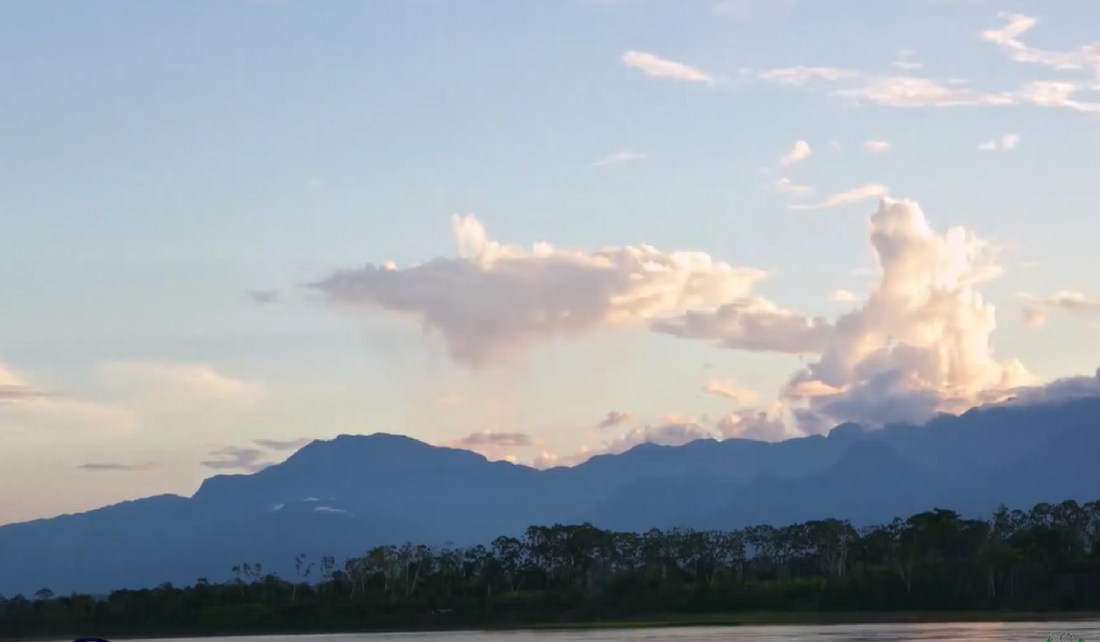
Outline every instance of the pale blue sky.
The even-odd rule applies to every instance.
[[[1017,60],[981,33],[1005,26],[1001,11],[1040,19],[1018,38],[1034,51],[1070,54],[1100,39],[1100,2],[971,0],[461,0],[277,1],[28,0],[0,7],[0,387],[65,395],[0,402],[0,524],[160,492],[190,493],[213,469],[202,465],[218,447],[254,448],[253,439],[327,438],[341,432],[399,432],[442,444],[482,430],[529,435],[543,445],[485,453],[531,461],[543,450],[567,458],[582,448],[599,450],[621,435],[592,428],[611,410],[634,413],[636,425],[690,424],[710,430],[730,402],[701,391],[708,378],[734,380],[768,406],[801,362],[794,355],[730,350],[645,330],[644,323],[616,325],[522,350],[518,361],[474,370],[449,359],[443,340],[370,309],[343,315],[300,286],[341,270],[394,260],[402,268],[457,253],[449,216],[473,214],[493,240],[528,247],[540,241],[575,250],[648,244],[662,251],[692,250],[771,274],[753,290],[781,307],[830,319],[861,304],[828,300],[840,288],[864,298],[878,279],[850,274],[873,263],[866,230],[875,199],[826,210],[787,209],[866,184],[887,185],[892,196],[916,200],[938,234],[957,224],[1001,245],[1003,276],[976,288],[997,311],[993,358],[1019,360],[1040,380],[1092,372],[1100,362],[1096,240],[1100,231],[1100,60],[1071,69]],[[826,80],[791,86],[765,79],[762,72],[799,66],[855,70],[855,90],[877,78],[906,76],[1013,98],[1013,105],[942,107],[924,95],[911,107],[845,98]],[[716,80],[713,84],[654,77],[622,61],[629,50],[688,65]],[[1023,324],[1018,292],[1046,298],[1062,290],[1090,296],[1069,315],[1053,298],[1044,328]],[[1032,81],[1076,83],[1076,106],[1040,104],[1022,88]],[[782,176],[816,191],[803,202],[776,193],[772,184]],[[808,160],[783,168],[777,160],[801,139],[814,149]],[[1017,148],[983,153],[977,145],[1011,133],[1020,136]],[[248,290],[280,290],[280,302],[257,306]],[[592,167],[601,158],[626,150],[646,158]],[[147,469],[87,473],[84,462]],[[890,143],[888,153],[872,154],[860,148],[868,139]],[[893,66],[905,49],[921,68]]]

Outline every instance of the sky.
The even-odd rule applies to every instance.
[[[703,437],[778,440],[825,432],[840,422],[914,422],[988,403],[1021,403],[1100,393],[1100,252],[1100,4],[1092,0],[336,0],[190,0],[186,2],[47,0],[0,5],[0,525],[162,493],[192,494],[209,475],[254,471],[282,460],[308,441],[344,434],[396,433],[538,467],[569,465],[648,441],[673,445]]]

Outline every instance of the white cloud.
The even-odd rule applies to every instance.
[[[183,403],[197,400],[249,405],[257,403],[266,397],[266,388],[261,384],[237,379],[224,375],[208,365],[146,362],[118,362],[100,365],[99,374],[109,381],[122,385],[129,389],[136,389],[139,394],[149,396],[154,402],[166,404],[178,402]]]
[[[287,440],[265,439],[256,439],[252,441],[256,445],[270,450],[283,451],[291,450],[296,451],[302,448],[315,440],[308,438],[296,438],[298,439]]]
[[[1013,388],[1031,383],[1034,379],[1018,361],[999,362],[993,359],[989,340],[996,326],[993,306],[984,303],[974,286],[999,276],[1001,269],[995,261],[995,247],[961,228],[953,228],[941,235],[932,230],[917,203],[883,198],[877,212],[869,218],[870,240],[883,276],[864,304],[836,320],[819,360],[794,376],[789,384],[787,397],[809,397],[812,413],[837,421],[851,420],[874,424],[890,421],[921,421],[937,411],[960,411],[986,401],[996,401]]]
[[[679,62],[663,59],[649,53],[634,51],[629,51],[622,56],[622,62],[627,66],[638,69],[647,75],[656,78],[690,82],[698,82],[710,85],[714,85],[714,79],[707,73]]]
[[[843,289],[839,289],[829,293],[829,300],[833,302],[850,302],[858,300],[858,297],[850,291]]]
[[[813,193],[812,187],[795,184],[789,178],[783,177],[775,182],[774,186],[776,193],[788,195],[795,197],[803,197]]]
[[[869,140],[863,143],[864,150],[873,154],[883,154],[889,152],[891,149],[891,145],[889,142],[873,140]]]
[[[1019,40],[1020,36],[1034,28],[1039,22],[1035,18],[1016,14],[1002,13],[998,16],[1005,22],[1000,28],[984,31],[981,35],[982,39],[995,45],[1008,57],[1017,62],[1051,67],[1060,70],[1082,70],[1094,75],[1094,79],[1100,80],[1100,43],[1081,46],[1075,50],[1063,51],[1045,50],[1031,47]]]
[[[661,425],[638,427],[631,429],[618,438],[606,443],[600,454],[612,454],[624,452],[644,443],[651,443],[670,446],[679,446],[701,439],[715,439],[715,434],[703,427],[696,418],[688,416],[668,415]]]
[[[978,149],[982,151],[1009,151],[1014,149],[1018,146],[1020,139],[1019,135],[1014,133],[1010,133],[1004,135],[997,139],[992,139],[984,143],[978,145]]]
[[[484,365],[530,347],[557,339],[578,337],[601,329],[641,324],[694,309],[706,309],[749,294],[754,284],[766,276],[761,270],[735,267],[698,252],[662,252],[650,246],[607,248],[592,252],[560,249],[541,243],[529,250],[490,242],[481,223],[471,217],[451,219],[462,258],[440,259],[405,269],[368,267],[340,272],[312,285],[331,302],[345,308],[386,310],[410,316],[441,334],[454,361],[473,366]]]
[[[646,160],[647,154],[630,151],[620,151],[608,155],[590,164],[591,167],[598,167],[625,162]]]
[[[1032,327],[1040,327],[1046,324],[1049,310],[1058,310],[1082,318],[1087,318],[1100,316],[1100,299],[1092,298],[1079,292],[1061,291],[1044,298],[1039,298],[1025,294],[1020,295],[1025,323]]]
[[[1027,84],[1020,90],[1014,94],[1017,100],[1024,103],[1045,107],[1058,107],[1071,109],[1086,113],[1100,113],[1100,102],[1084,102],[1074,99],[1074,95],[1082,91],[1082,87],[1073,82],[1035,81]]]
[[[1013,98],[1007,95],[982,91],[970,88],[961,83],[952,83],[946,84],[933,79],[909,76],[888,76],[882,77],[866,76],[862,82],[853,87],[837,90],[836,95],[853,100],[857,103],[867,103],[900,108],[935,107],[995,106],[1014,104]]]
[[[829,81],[834,82],[859,76],[858,72],[836,68],[795,66],[797,67],[770,69],[759,72],[759,77],[765,80],[790,85],[803,85],[815,80]]]
[[[495,432],[487,430],[473,433],[457,440],[449,442],[449,446],[473,450],[493,450],[502,448],[509,449],[541,447],[543,443],[524,433],[509,433]]]
[[[812,150],[809,144],[805,141],[799,139],[793,146],[790,152],[780,157],[780,165],[787,166],[796,164],[805,160],[812,155]]]
[[[787,205],[788,209],[797,210],[811,210],[828,209],[855,203],[874,198],[882,197],[888,193],[888,187],[877,184],[865,184],[845,192],[831,195],[821,202],[813,204],[795,204]]]
[[[703,389],[706,393],[718,396],[732,401],[739,406],[750,406],[757,401],[758,397],[756,392],[740,387],[736,381],[729,380],[709,379]]]
[[[908,71],[919,69],[923,67],[923,65],[915,60],[914,59],[914,52],[910,50],[905,49],[898,51],[898,56],[892,64],[896,67]]]
[[[215,470],[257,472],[273,464],[264,460],[265,453],[260,449],[231,447],[220,448],[212,451],[208,454],[212,459],[200,462],[202,466]]]

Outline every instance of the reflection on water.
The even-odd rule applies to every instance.
[[[873,624],[867,625],[667,628],[639,630],[471,632],[453,633],[417,633],[307,636],[272,636],[249,638],[212,638],[206,642],[255,640],[259,642],[577,642],[861,642],[936,640],[946,642],[1045,642],[1049,636],[1056,642],[1076,642],[1082,638],[1086,642],[1100,642],[1100,620],[1091,621],[1026,623]],[[160,640],[156,642],[185,642]]]

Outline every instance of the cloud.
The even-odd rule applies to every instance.
[[[602,421],[597,424],[597,428],[609,428],[631,421],[633,418],[633,414],[629,412],[619,411],[610,411]]]
[[[257,304],[263,305],[266,304],[271,304],[279,302],[280,298],[279,292],[274,290],[253,290],[246,293],[250,300]]]
[[[1014,149],[1018,146],[1020,138],[1018,134],[1011,133],[1004,135],[998,139],[993,139],[978,145],[978,149],[982,151],[1009,151]]]
[[[983,31],[981,37],[984,41],[994,44],[1007,56],[1016,62],[1046,66],[1061,70],[1081,70],[1093,74],[1095,80],[1100,80],[1100,44],[1084,45],[1074,50],[1066,51],[1045,50],[1031,47],[1019,40],[1020,36],[1034,28],[1038,23],[1037,18],[1003,12],[998,15],[1004,21],[1000,28]]]
[[[688,82],[698,82],[710,85],[714,85],[714,80],[709,74],[679,62],[663,59],[649,53],[634,51],[629,51],[623,55],[621,60],[626,66],[638,69],[647,75],[656,78]]]
[[[765,80],[783,84],[800,86],[816,80],[834,82],[859,76],[858,72],[836,68],[795,66],[787,68],[770,69],[759,72],[759,77]]]
[[[614,454],[624,452],[644,443],[651,443],[669,446],[680,446],[701,439],[715,439],[715,434],[703,427],[696,418],[677,415],[668,415],[662,424],[655,426],[634,427],[619,437],[606,443],[600,454]]]
[[[970,88],[963,83],[944,83],[933,79],[909,76],[886,76],[882,77],[866,76],[862,82],[852,87],[837,90],[835,94],[858,103],[865,103],[898,108],[988,106],[1008,105],[1014,103],[1013,98],[1007,95],[982,91]]]
[[[760,297],[740,299],[720,306],[712,311],[690,311],[677,318],[660,321],[651,325],[654,331],[682,338],[709,341],[719,347],[760,352],[775,352],[796,355],[818,353],[823,348],[830,331],[829,323],[821,317],[809,317],[801,313],[783,309]]]
[[[502,360],[519,351],[555,340],[579,337],[602,329],[638,325],[693,309],[707,309],[748,294],[766,274],[758,269],[734,267],[700,252],[663,252],[647,245],[586,251],[558,249],[548,244],[536,244],[530,251],[489,241],[483,226],[474,217],[452,217],[452,224],[462,258],[440,259],[405,269],[373,266],[338,272],[311,285],[331,303],[347,311],[386,310],[416,319],[426,328],[441,333],[453,361],[475,367]]]
[[[136,464],[106,463],[86,463],[77,467],[81,470],[89,472],[149,472],[161,469],[161,464],[154,462]]]
[[[1033,378],[1018,361],[996,362],[989,341],[996,326],[994,307],[983,302],[975,287],[1001,275],[994,245],[959,227],[940,235],[933,230],[916,202],[883,198],[877,211],[868,220],[870,239],[882,276],[863,305],[840,317],[832,326],[820,358],[790,378],[785,397],[809,402],[809,417],[869,423],[925,420],[937,412],[955,412],[1005,397],[1011,389],[1033,383]]]
[[[1042,385],[1023,387],[1018,388],[1012,391],[1012,397],[1004,402],[1004,405],[1023,405],[1054,404],[1063,403],[1077,399],[1100,396],[1100,367],[1093,376],[1078,376],[1062,378]]]
[[[1092,298],[1078,292],[1062,291],[1044,298],[1039,298],[1026,294],[1020,295],[1025,323],[1032,327],[1040,327],[1046,324],[1049,310],[1058,310],[1082,318],[1096,317],[1100,315],[1100,299]]]
[[[292,450],[296,451],[315,440],[305,437],[291,440],[255,439],[252,443],[263,448],[271,450],[282,451]]]
[[[131,433],[137,431],[139,426],[135,412],[128,408],[100,403],[43,389],[26,381],[5,365],[0,362],[0,412],[5,420],[0,423],[0,428],[25,428],[29,430],[54,429],[91,429]]]
[[[755,403],[758,397],[756,392],[740,387],[734,380],[729,380],[709,379],[702,390],[707,393],[731,400],[738,406],[750,406]]]
[[[782,194],[790,195],[794,197],[800,197],[812,194],[813,191],[811,187],[795,184],[788,178],[784,177],[779,179],[775,183],[775,189],[777,193]]]
[[[1058,107],[1071,109],[1085,113],[1100,113],[1100,102],[1084,102],[1074,99],[1074,95],[1082,91],[1082,87],[1075,83],[1070,82],[1037,81],[1029,83],[1013,95],[1020,102],[1043,107]]]
[[[117,362],[100,365],[99,370],[100,375],[111,381],[129,388],[137,388],[141,393],[149,396],[159,403],[179,402],[188,403],[197,400],[249,405],[257,403],[266,397],[266,388],[261,384],[235,379],[220,373],[208,365],[146,362]]]
[[[590,164],[591,167],[598,167],[625,162],[646,160],[647,155],[643,153],[628,151],[619,151],[604,157],[597,161]]]
[[[845,192],[831,195],[821,202],[813,204],[789,204],[787,209],[798,210],[811,210],[828,209],[855,203],[874,198],[882,197],[888,193],[888,187],[878,184],[865,184]]]
[[[741,410],[728,413],[717,422],[716,426],[723,439],[752,439],[771,442],[778,441],[800,435],[791,432],[788,428],[783,405],[776,404],[767,410]]]
[[[850,291],[842,289],[838,289],[829,294],[829,300],[832,302],[850,302],[858,300],[858,297]]]
[[[741,21],[747,19],[750,13],[750,9],[746,0],[723,0],[712,5],[712,11],[715,15],[723,18]]]
[[[790,152],[782,156],[779,161],[781,165],[786,166],[796,164],[805,160],[812,155],[812,150],[809,144],[805,141],[799,140],[793,146]]]
[[[873,154],[883,154],[889,152],[891,149],[891,145],[889,142],[872,140],[867,140],[863,145],[864,150]]]
[[[543,444],[526,433],[501,433],[490,431],[483,431],[473,433],[457,440],[450,442],[450,445],[461,448],[468,449],[527,448],[539,447]]]
[[[208,455],[214,459],[200,462],[202,466],[215,470],[239,470],[249,472],[256,472],[270,466],[271,462],[264,461],[265,454],[262,450],[250,448],[225,447],[211,451]]]
[[[910,71],[922,68],[922,64],[914,60],[914,52],[911,50],[903,49],[898,52],[898,56],[892,64],[894,66],[907,71]]]

